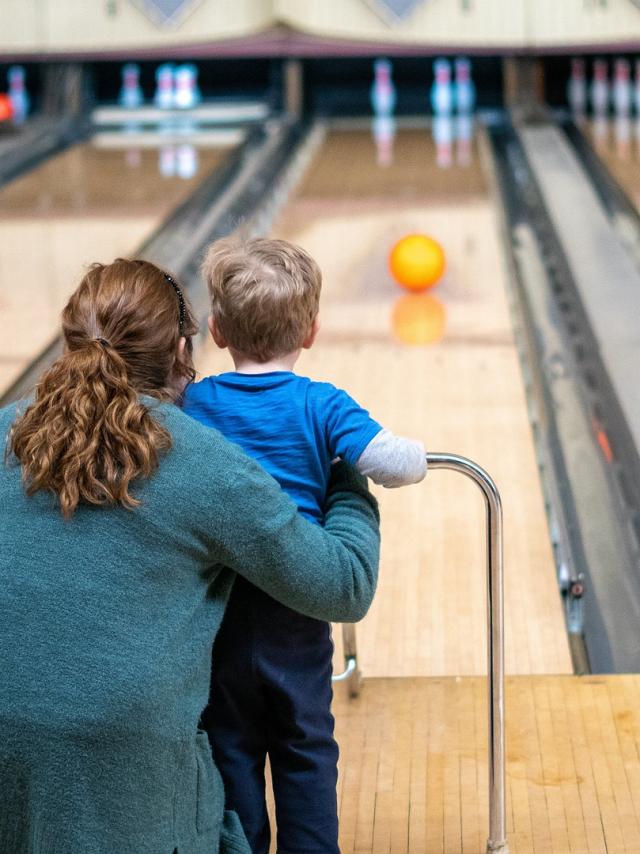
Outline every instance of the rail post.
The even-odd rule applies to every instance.
[[[362,675],[358,665],[357,654],[356,634],[355,625],[351,623],[344,623],[342,626],[343,650],[345,665],[345,669],[339,674],[333,676],[332,682],[345,682],[348,687],[349,697],[354,698],[359,695]]]
[[[427,453],[427,460],[429,469],[450,469],[464,474],[476,483],[482,491],[486,504],[487,566],[487,645],[488,667],[488,753],[489,787],[489,836],[487,842],[487,852],[509,853],[506,835],[505,767],[504,653],[504,586],[502,512],[500,495],[493,481],[486,471],[469,459],[457,455],[441,453]]]
[[[487,626],[488,692],[489,836],[487,840],[487,853],[509,854],[506,832],[505,758],[504,651],[504,606],[503,525],[501,501],[498,490],[488,473],[473,461],[457,455],[442,453],[427,453],[428,469],[447,469],[460,472],[475,482],[485,497],[486,518]],[[345,671],[334,677],[334,681],[348,681],[350,697],[358,696],[361,676],[357,660],[355,628],[352,624],[343,624]]]

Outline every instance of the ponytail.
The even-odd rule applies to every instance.
[[[43,376],[37,387],[34,401],[15,424],[10,437],[10,449],[22,465],[22,477],[28,495],[43,489],[57,494],[64,518],[71,517],[79,504],[136,506],[140,503],[129,491],[133,480],[153,474],[158,465],[160,453],[171,448],[171,437],[167,430],[154,419],[128,380],[126,362],[104,339],[92,339],[82,348],[66,353]]]
[[[44,489],[56,495],[63,515],[69,519],[80,503],[134,507],[139,504],[131,489],[137,479],[149,477],[158,467],[161,454],[171,449],[171,435],[155,418],[139,396],[146,394],[160,400],[174,401],[183,385],[194,378],[190,338],[199,328],[188,303],[172,277],[148,261],[119,259],[108,265],[95,264],[90,267],[62,313],[62,329],[66,347],[65,354],[41,377],[32,402],[14,424],[6,451],[22,464],[22,478],[28,495]],[[188,346],[180,349],[179,342],[184,335]]]

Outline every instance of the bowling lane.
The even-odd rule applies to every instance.
[[[506,293],[506,274],[499,241],[497,219],[475,148],[457,146],[437,153],[426,128],[398,130],[390,159],[387,145],[382,161],[368,129],[331,131],[297,193],[286,208],[273,234],[302,244],[318,259],[324,274],[320,335],[316,346],[299,360],[299,371],[345,388],[394,432],[423,439],[428,449],[466,454],[488,469],[503,493],[506,528],[506,664],[509,673],[558,673],[572,670]],[[358,628],[359,651],[365,676],[480,674],[485,671],[484,507],[476,487],[458,474],[439,471],[429,474],[423,483],[398,490],[376,489],[381,505],[383,525],[382,564],[379,591],[371,611]],[[387,273],[387,254],[396,239],[412,231],[426,232],[442,242],[448,255],[448,269],[437,290],[422,296],[403,295]],[[199,369],[204,373],[230,369],[229,356],[207,345],[200,354]],[[435,155],[450,168],[438,168]]]
[[[2,319],[2,335],[0,339],[0,391],[4,390],[57,333],[60,311],[87,264],[133,253],[140,244],[226,155],[225,148],[192,149],[187,136],[181,146],[152,149],[126,148],[119,150],[98,149],[90,143],[79,145],[45,162],[39,167],[0,190],[0,315]]]
[[[640,210],[640,117],[621,116],[613,119],[602,116],[581,124],[581,128],[602,160],[618,183],[623,188],[634,205]]]

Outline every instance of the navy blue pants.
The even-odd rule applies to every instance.
[[[336,792],[338,748],[333,736],[334,720],[330,710],[332,695],[331,677],[333,647],[329,624],[293,612],[241,578],[237,578],[213,651],[211,698],[201,723],[209,735],[215,760],[225,783],[227,808],[237,811],[254,854],[268,854],[271,835],[265,800],[265,760],[269,756],[275,800],[278,854],[339,854]]]

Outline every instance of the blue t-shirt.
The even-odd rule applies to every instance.
[[[345,392],[328,383],[316,382],[287,371],[277,371],[260,374],[226,373],[206,378],[188,387],[185,394],[184,411],[199,421],[218,430],[231,441],[239,445],[274,477],[297,504],[301,514],[321,524],[331,462],[336,456],[354,465],[372,438],[383,428]]]

